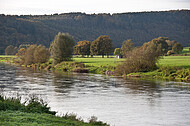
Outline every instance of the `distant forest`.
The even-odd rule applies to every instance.
[[[73,36],[76,42],[83,40],[93,41],[94,40],[101,35],[109,35],[112,40],[115,47],[121,47],[122,42],[125,40],[130,39],[134,42],[136,46],[140,46],[142,44],[160,36],[165,37],[169,37],[170,40],[175,40],[179,42],[184,46],[190,46],[190,10],[175,10],[171,11],[149,12],[124,13],[106,14],[96,14],[74,13],[68,13],[48,15],[8,15],[0,14],[0,54],[4,53],[6,47],[10,45],[17,46],[24,43],[27,44],[42,44],[49,47],[55,35],[59,32],[63,32],[68,33]]]

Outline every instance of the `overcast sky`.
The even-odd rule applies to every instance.
[[[174,10],[179,9],[190,9],[190,0],[0,0],[0,14],[10,14],[14,15],[15,14],[19,15],[24,14],[30,14],[34,15],[47,14],[61,13],[74,12],[84,12],[89,14],[90,13],[114,13],[131,12],[152,11]]]

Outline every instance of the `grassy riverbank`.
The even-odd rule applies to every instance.
[[[185,47],[181,53],[180,55],[176,56],[165,56],[159,60],[158,64],[158,69],[157,69],[153,71],[145,72],[131,73],[126,76],[130,77],[134,77],[149,78],[165,79],[169,80],[186,81],[190,81],[190,56],[184,56],[185,54],[189,55],[190,54],[189,49],[189,47]]]
[[[126,59],[118,59],[113,56],[110,58],[102,58],[99,56],[95,56],[97,57],[89,58],[85,58],[75,57],[74,56],[73,61],[63,62],[54,66],[53,67],[52,62],[51,58],[50,61],[46,63],[41,64],[37,64],[28,66],[28,67],[32,67],[36,69],[41,69],[52,70],[63,71],[72,72],[70,71],[82,72],[86,72],[98,74],[104,74],[107,70],[113,72],[118,64],[125,60]],[[185,56],[183,55],[188,55],[190,54],[189,49],[189,47],[185,47],[183,51],[181,52],[181,56],[165,56],[159,60],[158,64],[158,69],[149,72],[145,72],[131,73],[126,76],[130,77],[134,77],[153,78],[171,79],[174,80],[189,80],[190,78],[190,56]],[[17,58],[14,56],[0,56],[0,61],[5,62],[13,62],[14,58]]]
[[[106,73],[104,72],[108,70],[110,71],[114,71],[116,67],[116,65],[117,65],[126,59],[118,59],[114,57],[110,58],[103,58],[99,57],[95,57],[93,58],[74,58],[72,59],[76,62],[79,62],[84,63],[86,68],[89,69],[90,74],[91,73],[99,74],[103,74]]]
[[[88,123],[79,118],[77,118],[75,114],[66,114],[61,117],[59,117],[55,116],[55,112],[54,111],[50,111],[50,108],[41,100],[36,99],[38,98],[32,98],[29,100],[27,106],[25,103],[21,103],[20,100],[20,98],[4,98],[6,97],[0,95],[0,125],[3,126],[14,126],[18,125],[25,126],[51,126],[108,126],[108,125],[100,121],[97,121],[97,118],[92,116]]]
[[[181,56],[177,57],[165,57],[158,62],[161,63],[157,66],[159,66],[158,69],[154,70],[155,71],[143,72],[131,73],[126,76],[128,77],[140,77],[146,79],[150,78],[153,79],[164,79],[169,80],[186,81],[190,81],[190,56],[184,57],[180,57]]]
[[[29,113],[18,111],[0,111],[0,125],[3,126],[106,126],[106,124],[96,122],[92,123],[86,123],[82,121],[79,121],[72,119],[72,117],[67,118],[63,117],[59,117],[44,113],[38,114],[40,113]]]

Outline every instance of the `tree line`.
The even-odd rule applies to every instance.
[[[174,40],[172,42],[169,38],[165,37],[160,37],[153,39],[149,42],[145,42],[142,46],[135,47],[131,39],[126,40],[122,43],[121,48],[116,48],[114,49],[113,44],[111,39],[108,35],[104,35],[100,36],[92,42],[86,40],[77,42],[75,46],[75,41],[73,37],[67,33],[58,33],[55,37],[49,48],[44,47],[46,46],[33,44],[33,45],[26,44],[22,44],[18,47],[8,46],[5,51],[6,54],[11,54],[16,53],[19,59],[19,63],[25,65],[29,65],[39,63],[39,64],[48,62],[50,57],[54,60],[52,63],[54,66],[64,61],[68,61],[72,60],[73,54],[78,55],[82,55],[82,57],[91,55],[92,58],[94,54],[95,55],[102,55],[103,59],[105,54],[109,57],[110,54],[113,54],[113,49],[115,55],[121,55],[127,59],[124,62],[118,65],[115,70],[118,75],[123,75],[134,72],[144,72],[153,70],[157,68],[156,64],[160,58],[160,56],[167,55],[176,54],[180,53],[183,49],[182,44]]]
[[[185,46],[189,46],[190,35],[189,37],[190,32],[189,28],[190,28],[189,22],[190,22],[190,10],[177,10],[175,11],[153,12],[130,13],[104,14],[96,14],[74,13],[61,14],[49,15],[38,15],[34,16],[30,15],[0,15],[0,54],[3,54],[5,49],[8,45],[19,46],[22,42],[26,42],[36,44],[41,44],[47,47],[49,47],[54,38],[54,36],[58,34],[58,32],[69,33],[75,38],[75,41],[82,41],[84,40],[93,41],[99,36],[104,34],[109,35],[112,40],[114,47],[120,47],[123,41],[129,38],[133,40],[135,46],[141,46],[145,42],[152,40],[154,38],[161,36],[166,36],[173,40],[179,41]]]
[[[93,57],[93,55],[102,55],[103,58],[106,54],[108,58],[109,56],[109,55],[113,53],[113,45],[112,41],[109,36],[105,35],[102,35],[92,42],[84,40],[85,41],[79,41],[75,46],[75,41],[73,37],[67,33],[61,33],[59,32],[55,37],[48,50],[44,45],[31,44],[33,45],[27,44],[21,44],[18,48],[11,45],[6,48],[5,50],[5,54],[8,55],[16,55],[19,57],[20,61],[18,61],[22,64],[27,65],[38,63],[44,63],[48,61],[50,57],[50,54],[54,65],[59,63],[63,61],[68,61],[72,59],[73,54],[77,55],[81,55],[83,56],[85,55]]]
[[[6,48],[5,50],[5,54],[8,55],[14,55],[16,54],[20,59],[20,63],[23,64],[27,65],[37,63],[43,63],[48,61],[50,56],[50,54],[53,59],[54,63],[55,64],[59,63],[63,61],[68,61],[72,59],[72,55],[82,55],[83,58],[85,55],[93,57],[93,55],[102,55],[102,59],[106,54],[108,58],[111,54],[122,56],[128,58],[130,57],[128,56],[131,52],[133,50],[136,48],[141,48],[139,47],[135,47],[133,42],[130,39],[123,41],[121,48],[115,48],[115,51],[113,46],[112,39],[107,35],[102,35],[98,37],[98,38],[91,42],[86,40],[77,42],[75,46],[75,41],[73,37],[67,33],[58,33],[55,37],[48,50],[44,45],[39,45],[37,46],[36,44],[32,45],[28,44],[22,44],[18,47],[15,47],[11,45]],[[169,55],[177,53],[179,53],[183,50],[183,46],[178,42],[174,40],[172,41],[168,39],[170,38],[164,37],[158,37],[146,43],[144,43],[142,47],[141,47],[144,52],[146,48],[150,47],[154,50],[154,47],[149,45],[153,45],[156,46],[155,53],[157,50],[163,55]]]
[[[183,49],[183,48],[182,44],[174,40],[169,40],[169,38],[167,37],[160,37],[156,38],[148,42],[143,44],[144,47],[145,45],[145,47],[151,44],[151,43],[155,43],[158,47],[158,45],[162,46],[160,48],[162,55],[166,55],[179,54]],[[127,39],[129,40],[125,40],[122,44],[121,48],[116,48],[114,51],[114,55],[124,56],[124,57],[126,56],[128,52],[132,51],[135,47],[134,46],[134,41],[133,43],[131,39]]]

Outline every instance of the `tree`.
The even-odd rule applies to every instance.
[[[39,46],[35,45],[30,45],[27,49],[25,48],[21,48],[16,55],[18,56],[20,60],[20,64],[29,65],[36,63],[44,63],[48,61],[49,59],[50,54],[49,53],[48,49],[44,46],[40,45]]]
[[[108,58],[110,54],[113,53],[113,48],[114,50],[113,46],[112,41],[109,37],[110,36],[105,35],[101,35],[103,36],[100,36],[95,40],[91,43],[91,48],[90,46],[91,54],[92,55],[102,55],[102,58],[104,58],[104,55],[107,55]]]
[[[173,40],[174,41],[167,40],[166,41],[168,45],[168,50],[172,50],[172,46],[173,47],[176,42],[177,44],[177,41]]]
[[[11,45],[9,46],[5,49],[5,55],[16,55],[18,49],[16,48],[18,47],[15,47]]]
[[[160,51],[162,55],[167,53],[168,51],[168,45],[166,41],[169,39],[166,37],[157,37],[159,38],[152,39],[152,40],[148,42],[143,44],[143,48],[145,48],[149,46],[150,45],[155,44],[157,48],[158,47],[160,47],[156,49],[160,49]]]
[[[25,56],[26,50],[25,48],[20,48],[22,49],[19,49],[17,54],[16,55],[20,58],[20,62],[19,60],[20,64],[24,64],[25,60]]]
[[[74,50],[75,54],[79,55],[77,54],[82,55],[83,58],[85,54],[86,55],[89,56],[90,54],[90,48],[91,42],[89,41],[83,40],[85,41],[79,41],[75,47],[74,48],[75,52]]]
[[[128,52],[133,50],[134,48],[134,43],[130,40],[132,39],[127,39],[129,40],[125,40],[122,44],[121,50],[121,54],[125,56]]]
[[[31,46],[27,48],[25,53],[24,60],[24,64],[26,65],[30,65],[35,63],[34,57],[34,53],[37,47],[37,45],[31,45]]]
[[[30,47],[31,44],[21,44],[19,47],[19,49],[23,48],[27,48]]]
[[[98,55],[99,53],[99,43],[97,41],[93,41],[91,44],[90,49],[90,54],[92,58],[93,56],[94,55]]]
[[[114,51],[114,55],[119,55],[120,57],[121,53],[121,49],[120,48],[116,48]]]
[[[44,46],[40,45],[38,46],[37,46],[35,50],[33,56],[34,54],[34,62],[37,63],[44,63],[48,61],[50,56],[48,49]]]
[[[58,35],[56,35],[50,47],[50,52],[53,59],[53,61],[54,65],[63,61],[66,61],[71,60],[72,56],[73,48],[75,42],[74,41],[73,37],[72,37],[67,33],[60,33],[59,31]]]
[[[179,43],[178,42],[174,44],[172,48],[172,50],[174,53],[178,53],[178,54],[183,50],[183,46]]]

